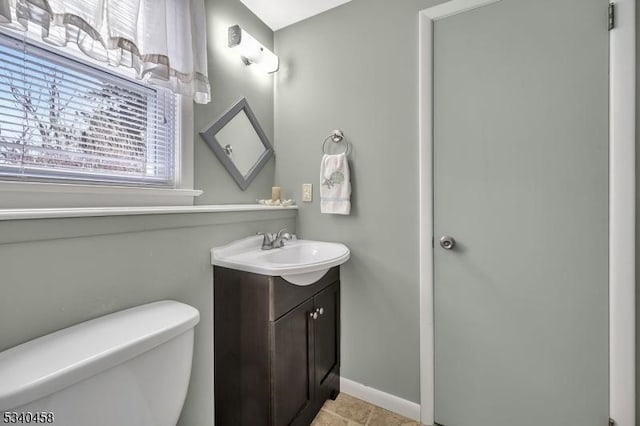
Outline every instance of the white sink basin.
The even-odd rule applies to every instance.
[[[273,276],[281,276],[290,283],[298,285],[309,285],[321,278],[330,268],[344,263],[350,258],[350,251],[345,245],[337,243],[307,240],[299,240],[285,241],[284,247],[270,250],[261,250],[262,236],[251,236],[211,250],[211,261],[213,265],[249,272]]]

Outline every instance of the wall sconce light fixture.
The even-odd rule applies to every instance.
[[[246,66],[253,64],[268,73],[273,73],[278,71],[279,67],[279,57],[265,47],[238,25],[235,25],[228,28],[228,47],[236,50],[242,59]]]

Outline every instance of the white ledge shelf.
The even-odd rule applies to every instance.
[[[0,209],[0,220],[44,219],[57,218],[92,217],[117,216],[148,215],[184,214],[197,213],[218,213],[241,212],[273,211],[290,210],[298,210],[297,206],[282,207],[280,206],[269,206],[258,204],[226,204],[222,205],[171,206],[129,207],[101,207],[79,208],[43,208],[21,209]]]

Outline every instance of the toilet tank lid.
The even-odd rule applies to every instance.
[[[104,316],[72,326],[30,341],[0,353],[0,412],[26,404],[88,378],[137,356],[193,328],[199,321],[199,313],[197,309],[179,302],[166,300],[143,305]]]

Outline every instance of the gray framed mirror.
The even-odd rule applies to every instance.
[[[208,125],[200,134],[241,189],[245,190],[255,178],[270,158],[275,155],[273,147],[263,130],[245,98],[242,98],[218,118]]]

